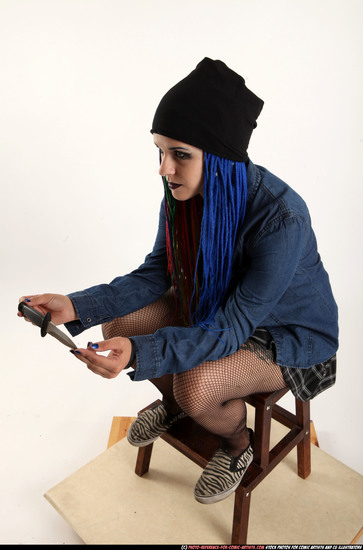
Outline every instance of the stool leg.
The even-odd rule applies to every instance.
[[[304,431],[304,436],[301,442],[297,446],[297,457],[298,473],[299,477],[306,479],[311,472],[311,449],[310,426],[310,402],[303,402],[297,399],[296,400],[296,416],[298,425],[303,427]]]
[[[135,469],[135,473],[141,477],[148,472],[151,458],[151,455],[153,447],[153,443],[143,447],[139,447],[136,464]]]
[[[233,522],[231,544],[234,545],[242,545],[247,543],[247,538],[249,515],[251,495],[251,491],[246,489],[240,484],[235,493],[235,498]]]
[[[263,469],[267,467],[269,463],[269,452],[272,411],[272,405],[262,402],[257,401],[255,407],[255,430],[254,453],[254,461]]]

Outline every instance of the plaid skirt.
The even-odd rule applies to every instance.
[[[336,354],[332,358],[325,362],[304,369],[280,366],[284,380],[296,398],[302,401],[309,401],[323,391],[334,385],[336,378]],[[250,338],[265,348],[273,351],[276,361],[276,351],[275,344],[271,335],[266,328],[258,328]]]

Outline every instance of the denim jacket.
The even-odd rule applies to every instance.
[[[266,327],[275,341],[277,362],[280,366],[306,368],[326,361],[334,355],[338,347],[338,314],[328,277],[317,250],[317,245],[306,204],[298,194],[285,183],[264,168],[249,161],[247,170],[248,190],[246,215],[237,237],[233,262],[232,279],[225,302],[218,310],[213,325],[207,329],[199,327],[164,327],[152,334],[132,337],[136,345],[137,366],[133,380],[142,380],[188,370],[208,360],[216,360],[236,352],[254,332],[257,327]],[[154,248],[140,267],[131,273],[114,279],[110,284],[102,284],[69,295],[75,307],[79,320],[65,325],[73,336],[88,328],[142,308],[162,296],[170,287],[171,283],[167,271],[164,206],[162,202],[160,211],[159,226]]]

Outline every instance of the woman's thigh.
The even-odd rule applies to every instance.
[[[237,399],[254,393],[274,391],[286,387],[280,368],[274,360],[272,351],[265,348],[253,341],[249,340],[237,352],[216,361],[207,361],[194,368],[174,376],[174,394],[181,407],[185,410],[196,409],[202,413],[201,409],[209,409],[222,406],[231,399]]]

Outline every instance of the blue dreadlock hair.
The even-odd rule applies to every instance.
[[[215,315],[225,298],[231,280],[233,255],[238,230],[244,219],[247,199],[247,175],[245,163],[233,161],[205,152],[204,181],[204,203],[199,196],[187,201],[178,201],[173,198],[164,177],[165,191],[165,201],[167,220],[167,246],[169,270],[176,293],[179,308],[184,324],[208,328],[213,323]]]

